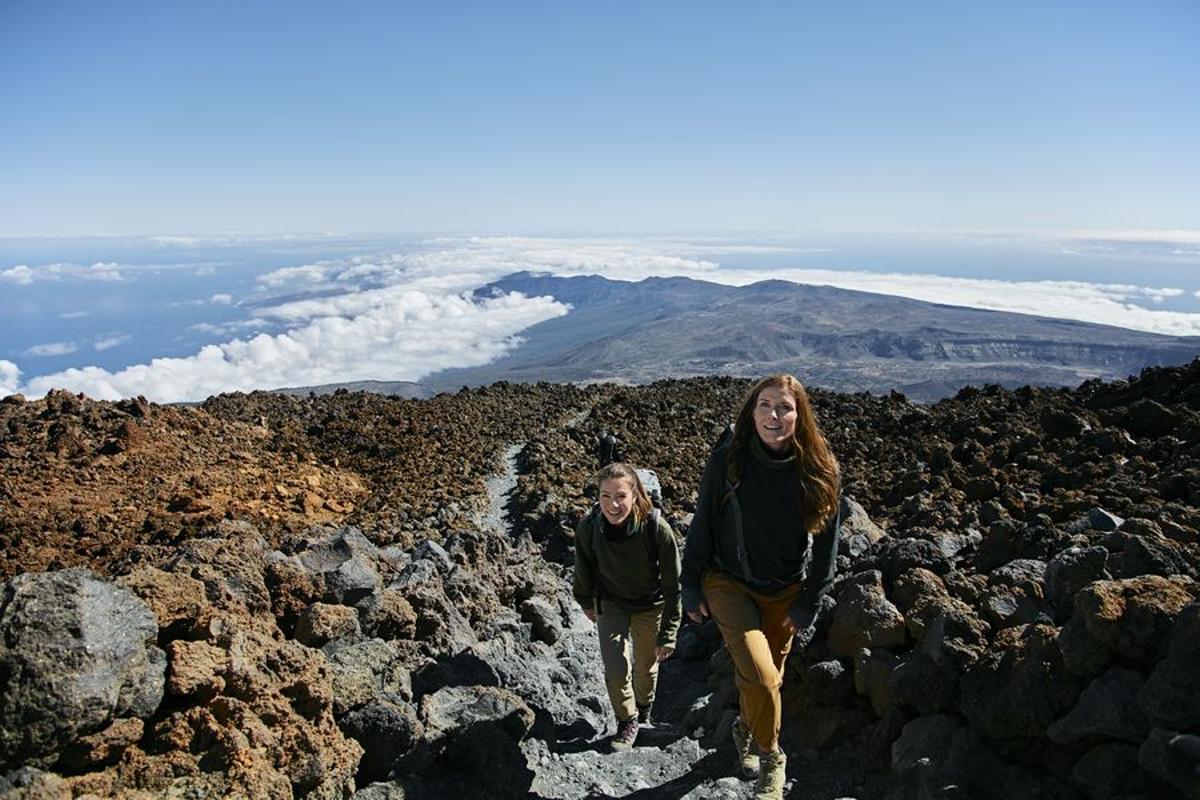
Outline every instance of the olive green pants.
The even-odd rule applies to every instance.
[[[793,633],[787,613],[802,585],[798,583],[773,596],[761,594],[720,573],[710,572],[703,576],[702,584],[709,611],[719,628],[734,665],[741,718],[763,753],[777,749],[781,724],[781,689],[786,658],[793,641]]]
[[[650,708],[655,696],[658,668],[655,650],[663,609],[659,608],[640,612],[624,613],[618,610],[604,610],[596,617],[606,686],[617,721],[625,721],[636,718],[638,708]]]

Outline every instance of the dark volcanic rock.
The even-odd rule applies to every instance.
[[[967,604],[949,597],[941,598],[935,597],[916,605],[910,615],[910,621],[923,617],[927,620],[918,637],[920,641],[920,650],[931,658],[935,663],[947,665],[962,671],[973,664],[981,657],[988,645],[990,626]]]
[[[963,675],[962,682],[962,711],[972,723],[994,741],[1004,746],[1026,747],[1046,735],[1046,731],[1055,720],[1074,706],[1083,687],[1082,681],[1066,669],[1056,641],[1056,630],[1052,627],[1030,625],[1002,630],[986,653]]]
[[[0,590],[0,699],[0,764],[8,765],[53,763],[59,749],[124,717],[149,717],[157,708],[164,693],[166,654],[155,645],[158,628],[153,614],[135,595],[102,579],[87,570],[76,570],[22,575],[5,582]]]
[[[922,717],[907,723],[891,748],[891,765],[896,778],[886,800],[904,800],[915,797],[961,798],[965,800],[1006,800],[1017,797],[1036,797],[1041,795],[1037,781],[1017,768],[1006,766],[983,738],[955,715],[935,714]]]
[[[858,574],[842,585],[838,593],[837,602],[828,636],[830,646],[837,655],[854,656],[860,648],[886,648],[900,646],[908,639],[903,615],[885,596],[880,573],[873,571],[866,571]]]
[[[839,553],[852,558],[857,558],[872,547],[877,542],[886,536],[885,532],[872,521],[863,507],[851,497],[843,497],[841,508],[841,524],[839,546]]]
[[[381,579],[376,564],[379,556],[376,547],[357,530],[352,528],[337,533],[301,554],[300,560],[309,571],[323,576],[326,602],[348,605],[353,605],[381,589]]]
[[[1156,664],[1139,696],[1139,701],[1146,714],[1158,724],[1179,730],[1200,728],[1200,603],[1191,603],[1180,612],[1170,633],[1167,656]]]
[[[1061,744],[1071,744],[1087,741],[1102,741],[1110,738],[1139,744],[1149,732],[1151,724],[1138,705],[1138,694],[1145,682],[1140,674],[1130,670],[1114,668],[1095,680],[1085,688],[1075,706],[1068,714],[1051,725],[1047,732],[1049,738]]]
[[[360,744],[364,751],[358,774],[359,781],[384,780],[395,768],[406,769],[414,766],[412,756],[423,741],[424,728],[412,706],[399,697],[379,694],[364,705],[348,713],[340,722],[341,729]]]
[[[1047,595],[1055,614],[1055,620],[1060,623],[1066,621],[1073,612],[1076,594],[1087,585],[1095,581],[1110,577],[1106,571],[1108,552],[1104,547],[1072,547],[1057,553],[1051,560],[1046,568],[1045,578]]]
[[[958,686],[958,672],[946,664],[939,664],[923,652],[906,656],[892,670],[889,677],[889,694],[896,704],[914,709],[921,715],[935,714],[952,710],[957,706],[959,697]]]
[[[441,759],[450,769],[469,773],[485,787],[491,788],[505,796],[519,796],[532,782],[532,773],[527,768],[517,746],[533,726],[534,714],[517,694],[505,689],[494,687],[448,687],[421,699],[421,716],[424,720],[427,740],[442,752]]]
[[[879,570],[888,585],[905,571],[918,567],[929,570],[939,575],[943,575],[953,570],[953,561],[938,543],[929,539],[919,538],[888,538],[878,541],[856,565],[859,569],[870,568]]]

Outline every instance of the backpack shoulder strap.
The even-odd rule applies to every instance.
[[[583,523],[578,529],[578,536],[586,542],[587,548],[594,555],[594,548],[595,536],[599,527],[598,523],[599,513],[598,506],[594,505],[584,518]]]
[[[661,533],[661,509],[654,507],[643,532],[649,560],[652,566],[657,570],[658,564],[658,540]]]
[[[741,474],[734,478],[726,470],[723,476],[723,492],[720,502],[720,506],[728,506],[731,513],[734,530],[734,540],[739,570],[744,580],[750,583],[754,581],[748,558],[743,525],[742,510],[738,493],[738,489],[741,483]],[[728,448],[732,445],[734,430],[732,423],[723,434],[717,446],[727,448],[726,456],[728,460]]]
[[[734,485],[727,494],[729,504],[731,508],[734,526],[735,544],[738,561],[743,578],[752,583],[753,579],[749,563],[745,539],[740,501],[736,491],[736,485]]]
[[[581,553],[589,565],[593,574],[593,595],[594,607],[598,610],[600,598],[602,594],[602,585],[603,579],[600,573],[595,551],[595,544],[599,527],[598,521],[600,516],[599,505],[594,505],[585,518],[577,533],[578,539],[575,544],[577,552]],[[587,545],[581,550],[581,544]]]

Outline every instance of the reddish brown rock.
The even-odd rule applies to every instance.
[[[1083,619],[1089,634],[1119,656],[1138,662],[1154,662],[1166,655],[1170,630],[1179,611],[1200,595],[1200,587],[1187,579],[1145,576],[1118,581],[1096,581],[1080,591],[1075,600],[1075,614]]]
[[[202,700],[215,696],[225,687],[224,672],[228,665],[228,654],[223,650],[201,641],[175,640],[168,645],[169,665],[166,689],[173,694],[183,696],[193,695]]]
[[[302,613],[297,622],[294,635],[296,640],[311,647],[318,648],[330,641],[341,637],[355,635],[360,632],[357,612],[351,607],[321,603],[315,603]]]
[[[204,585],[198,581],[182,575],[169,573],[157,568],[148,566],[139,568],[117,579],[117,583],[129,589],[146,603],[154,614],[160,628],[166,628],[180,621],[197,619],[205,602]]]

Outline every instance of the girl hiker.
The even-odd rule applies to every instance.
[[[610,744],[613,750],[630,749],[637,737],[639,724],[647,723],[655,694],[659,663],[673,652],[681,617],[678,547],[672,529],[653,506],[636,470],[626,463],[613,463],[602,468],[596,476],[600,502],[577,525],[573,593],[588,618],[597,624],[606,686],[617,721],[617,731]]]
[[[740,714],[731,728],[742,777],[757,777],[754,797],[758,800],[782,799],[786,775],[786,757],[779,745],[782,676],[794,636],[809,638],[821,600],[832,584],[838,540],[840,475],[838,464],[818,427],[805,388],[791,375],[774,375],[758,382],[744,400],[730,436],[713,450],[704,471],[682,565],[683,604],[693,622],[713,616],[734,662]]]

